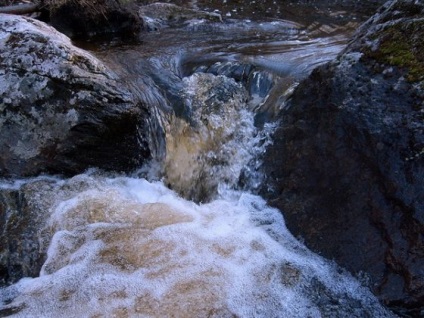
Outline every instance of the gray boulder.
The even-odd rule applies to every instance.
[[[140,166],[149,155],[145,135],[144,122],[147,110],[124,85],[122,81],[100,61],[90,54],[73,46],[68,38],[45,24],[33,19],[8,15],[0,15],[0,176],[29,176],[41,173],[56,173],[71,175],[93,166],[108,170],[129,171]]]
[[[274,144],[268,149],[265,160],[265,168],[268,178],[264,191],[270,203],[283,211],[289,230],[302,237],[310,248],[335,261],[352,272],[368,279],[373,290],[383,302],[400,314],[418,317],[424,314],[424,109],[424,5],[422,1],[402,0],[389,2],[359,30],[355,38],[336,60],[313,71],[309,78],[299,85],[281,115],[281,124],[275,135]]]

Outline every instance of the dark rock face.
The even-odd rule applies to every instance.
[[[39,277],[41,269],[46,260],[48,250],[55,232],[52,228],[51,217],[57,206],[81,192],[90,188],[93,184],[91,177],[81,174],[65,181],[49,177],[38,177],[21,181],[7,182],[0,182],[0,287],[12,284],[24,277]],[[0,309],[0,317],[3,313]]]
[[[93,56],[73,46],[69,39],[43,23],[32,19],[13,16],[0,15],[0,103],[0,176],[30,176],[45,172],[69,175],[81,172],[90,167],[97,167],[108,170],[129,171],[138,167],[150,155],[146,143],[144,122],[147,112],[146,107],[142,106],[125,87],[118,77]]]
[[[404,0],[389,2],[360,29],[354,40],[336,60],[315,70],[310,77],[299,85],[281,116],[281,124],[275,135],[274,144],[268,150],[265,160],[265,167],[268,177],[266,193],[270,203],[284,212],[288,228],[296,235],[302,236],[309,247],[326,257],[334,260],[354,273],[366,273],[371,281],[371,287],[383,302],[399,313],[416,317],[424,315],[424,84],[424,3]]]
[[[125,38],[132,38],[140,32],[142,25],[141,20],[135,10],[131,10],[121,4],[121,1],[115,0],[85,1],[57,0],[46,1],[50,14],[50,21],[51,25],[61,32],[72,38],[81,38],[85,39],[95,36],[119,36]]]
[[[13,283],[23,277],[34,277],[38,276],[41,267],[45,260],[47,248],[49,241],[43,242],[41,232],[49,216],[49,205],[51,198],[44,197],[44,200],[37,200],[41,194],[50,193],[47,191],[54,188],[56,182],[45,180],[40,180],[26,184],[19,188],[0,189],[0,286]]]

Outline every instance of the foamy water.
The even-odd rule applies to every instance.
[[[247,173],[249,168],[259,171],[259,164],[255,167],[248,166],[270,142],[269,133],[272,129],[272,123],[260,131],[254,124],[254,114],[248,107],[249,96],[245,88],[233,79],[223,76],[201,73],[196,73],[183,79],[184,87],[184,96],[191,109],[190,122],[174,116],[166,128],[166,157],[164,163],[164,170],[165,182],[184,197],[199,202],[206,202],[215,197],[219,186],[230,188],[236,187],[242,172]],[[252,171],[249,176],[253,187],[256,178],[260,178],[260,172]]]
[[[290,234],[285,227],[282,215],[279,211],[268,207],[260,197],[236,191],[225,191],[219,199],[207,204],[199,205],[183,199],[160,183],[126,177],[108,178],[91,175],[81,175],[65,181],[58,181],[50,189],[58,199],[51,203],[50,215],[42,235],[51,238],[47,259],[38,278],[26,278],[0,292],[4,309],[15,309],[14,317],[326,317],[361,317],[367,312],[373,317],[389,317],[369,292],[350,276],[338,272],[335,266],[309,251]],[[324,297],[335,298],[331,301],[340,303],[332,309],[325,301]],[[39,193],[48,197],[52,193]]]

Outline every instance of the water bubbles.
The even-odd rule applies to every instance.
[[[179,197],[161,183],[123,177],[111,178],[83,175],[61,183],[50,189],[56,196],[44,194],[49,197],[61,199],[51,201],[51,214],[47,227],[53,236],[40,278],[24,279],[14,285],[0,291],[0,299],[3,312],[8,310],[18,317],[83,317],[106,316],[201,317],[210,315],[218,317],[236,316],[243,317],[320,317],[322,313],[332,317],[391,317],[366,290],[345,273],[341,273],[330,263],[309,251],[291,236],[285,227],[282,215],[279,211],[268,207],[263,199],[247,193],[222,188],[220,198],[207,204],[198,205]],[[80,188],[81,180],[87,186]]]
[[[220,183],[225,183],[230,187],[236,186],[242,169],[255,154],[252,150],[254,149],[256,130],[254,126],[254,114],[247,110],[248,94],[244,87],[230,78],[224,76],[201,73],[196,73],[184,79],[186,97],[191,100],[192,114],[190,124],[175,117],[170,127],[173,127],[167,134],[167,156],[165,164],[165,180],[175,189],[184,196],[197,201],[206,202],[216,195],[217,188]]]

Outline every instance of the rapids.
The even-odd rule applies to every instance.
[[[285,228],[282,212],[270,207],[254,192],[261,182],[260,156],[271,141],[273,121],[292,90],[315,66],[335,58],[345,45],[354,25],[333,27],[316,23],[306,25],[284,20],[251,20],[243,17],[222,23],[192,20],[172,28],[165,27],[144,35],[140,43],[130,44],[113,43],[87,48],[104,61],[151,107],[150,145],[154,152],[152,163],[129,176],[112,175],[93,170],[69,179],[46,177],[22,180],[2,180],[1,189],[21,191],[29,187],[36,193],[29,201],[48,215],[38,233],[38,239],[47,256],[38,277],[26,278],[0,290],[0,315],[18,317],[393,317],[359,281],[329,261],[311,252]]]
[[[0,300],[7,305],[3,306],[2,313],[11,313],[18,317],[364,317],[390,317],[368,290],[333,264],[308,250],[287,231],[280,211],[268,207],[260,197],[245,192],[224,190],[215,201],[201,205],[185,200],[159,182],[150,182],[144,179],[124,177],[105,177],[92,172],[66,180],[42,178],[11,183],[3,183],[1,187],[18,188],[29,182],[37,184],[39,200],[50,198],[50,217],[40,235],[40,240],[51,242],[39,278],[24,278],[16,284],[2,290]]]
[[[254,21],[243,19],[222,23],[203,20],[190,20],[171,28],[167,27],[143,35],[141,43],[132,45],[110,44],[94,48],[95,54],[112,67],[133,90],[143,102],[151,107],[152,116],[146,125],[150,127],[150,144],[153,154],[154,169],[149,169],[147,178],[160,180],[187,198],[199,202],[206,202],[215,196],[218,185],[236,187],[243,183],[248,191],[255,190],[261,181],[259,162],[260,152],[265,150],[277,114],[284,106],[285,100],[301,79],[307,76],[315,67],[336,57],[346,44],[349,26],[340,27],[330,34],[318,30],[325,27],[314,25],[311,29],[295,22],[281,20],[273,21]]]

